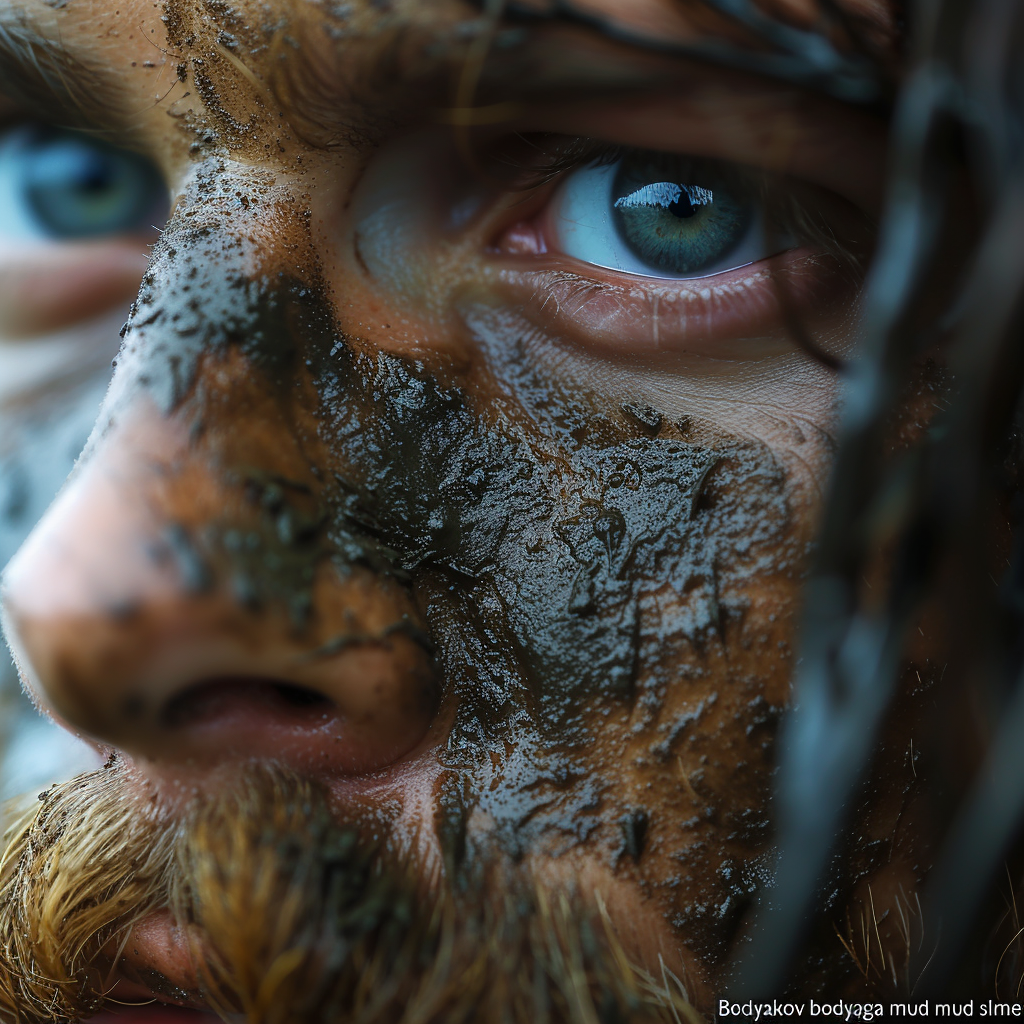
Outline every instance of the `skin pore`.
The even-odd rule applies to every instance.
[[[0,249],[0,322],[12,348],[57,346],[76,322],[134,297],[99,421],[69,483],[3,575],[4,626],[25,684],[40,708],[102,753],[103,828],[130,832],[140,905],[117,908],[89,934],[92,1012],[103,994],[276,1018],[268,1002],[246,1002],[241,970],[202,970],[298,890],[327,932],[288,932],[288,943],[389,951],[396,918],[382,912],[350,933],[337,923],[350,903],[308,900],[325,878],[320,848],[344,845],[344,871],[409,910],[424,944],[441,943],[415,904],[450,907],[464,949],[487,930],[475,913],[498,893],[523,894],[512,945],[561,898],[608,928],[624,957],[704,1010],[711,1005],[743,913],[768,878],[774,728],[788,700],[800,587],[827,475],[840,396],[837,375],[798,347],[787,326],[794,310],[824,350],[851,353],[860,269],[880,200],[885,126],[868,115],[784,85],[637,49],[572,25],[499,26],[460,3],[255,4],[13,0],[0,9],[0,28],[47,39],[96,82],[97,111],[11,55],[0,58],[0,84],[17,116],[108,132],[159,167],[171,191],[171,215],[146,262],[140,237]],[[753,262],[691,280],[637,277],[562,252],[557,212],[574,138],[745,165],[767,176],[766,194],[805,190],[842,252],[796,230]],[[247,890],[264,837],[222,823],[273,820],[281,836],[304,827],[285,812],[311,805],[307,846],[243,924],[216,924],[197,893]],[[632,4],[591,4],[641,36],[704,37],[706,16],[660,0]],[[43,803],[43,825],[17,848],[31,865],[49,822],[80,814],[65,790]],[[900,781],[870,811],[871,842],[907,809]],[[291,1020],[324,1020],[357,997],[331,986]],[[237,877],[198,883],[211,851],[242,849]],[[916,881],[894,842],[888,868],[871,876],[881,894]],[[833,985],[858,985],[838,945],[810,969]],[[291,996],[327,976],[322,965],[294,975]],[[266,970],[289,949],[253,953]]]

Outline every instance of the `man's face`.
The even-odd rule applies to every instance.
[[[104,131],[154,164],[170,186],[172,208],[130,312],[99,422],[69,483],[3,576],[6,631],[27,688],[45,711],[108,758],[103,772],[45,804],[35,852],[62,842],[133,876],[117,905],[108,876],[79,890],[109,909],[75,935],[94,955],[67,1005],[85,1013],[105,993],[274,1018],[263,988],[291,949],[327,951],[289,990],[291,1021],[331,1019],[359,999],[328,984],[368,942],[394,968],[396,906],[436,967],[446,934],[461,953],[496,921],[555,979],[552,934],[585,921],[597,953],[575,935],[585,972],[621,956],[705,1006],[742,913],[765,879],[773,729],[788,696],[799,588],[827,470],[838,395],[835,372],[792,341],[794,319],[826,354],[849,353],[859,273],[879,190],[881,128],[862,114],[797,90],[631,45],[570,19],[496,23],[462,3],[261,3],[8,0],[0,9],[1,75],[15,125],[68,122]],[[115,315],[141,272],[139,227],[101,227],[88,239],[8,243],[3,317],[11,354],[62,344],[78,320]],[[637,40],[699,42],[706,16],[666,2],[604,2],[586,8]],[[253,904],[214,923],[213,894],[246,891]],[[321,930],[281,925],[293,894]],[[396,987],[407,1000],[425,965],[404,961]],[[371,922],[344,931],[333,898]],[[344,900],[323,880],[344,875]],[[544,921],[546,943],[522,939]]]

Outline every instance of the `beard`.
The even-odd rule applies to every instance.
[[[178,817],[147,809],[130,797],[126,769],[116,762],[42,793],[39,804],[8,829],[0,872],[0,1019],[26,1024],[79,1021],[101,1011],[116,977],[141,982],[163,1000],[243,1017],[250,1024],[459,1024],[473,1022],[655,1022],[699,1019],[677,980],[665,973],[659,982],[628,959],[598,898],[596,911],[576,895],[550,892],[515,875],[513,884],[450,884],[439,878],[426,896],[411,859],[363,841],[356,829],[339,824],[329,810],[325,791],[286,770],[252,768],[229,792],[200,799]],[[161,911],[170,915],[194,966],[194,990],[182,991],[154,972],[133,975],[122,956],[134,925]]]

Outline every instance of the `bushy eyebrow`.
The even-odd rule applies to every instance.
[[[879,99],[879,68],[862,53],[848,55],[829,47],[818,33],[794,30],[751,12],[748,0],[693,0],[697,5],[738,11],[767,37],[760,48],[736,47],[713,34],[698,43],[681,45],[631,36],[619,27],[588,15],[571,0],[544,0],[531,4],[505,0],[487,53],[469,96],[451,88],[453,67],[466,59],[466,35],[425,32],[423,23],[398,25],[375,40],[373,60],[361,62],[356,78],[341,71],[352,63],[340,59],[329,29],[331,18],[318,5],[302,18],[294,7],[292,24],[268,47],[260,64],[251,68],[235,53],[219,54],[268,91],[267,100],[280,108],[300,137],[313,146],[370,144],[403,119],[416,118],[431,110],[444,123],[473,125],[502,121],[518,101],[535,101],[546,93],[564,98],[571,94],[667,85],[685,64],[695,71],[701,64],[757,72],[777,80],[790,81],[869,106]],[[121,141],[135,134],[141,111],[128,109],[130,91],[110,66],[86,51],[79,56],[33,23],[24,10],[0,0],[0,94],[31,116]],[[531,60],[520,63],[502,41],[528,38]],[[470,0],[481,12],[478,27],[486,21],[487,0]],[[63,7],[63,0],[47,0],[47,7]],[[420,62],[425,49],[431,51],[430,59]],[[830,8],[836,0],[816,0]]]
[[[124,105],[124,98],[108,70],[100,62],[90,63],[68,51],[58,39],[47,38],[26,18],[23,12],[10,5],[1,5],[0,10],[0,97],[16,106],[20,111],[66,127],[92,130],[104,135],[116,135],[126,130],[134,119]]]
[[[753,0],[676,0],[682,9],[703,11],[712,28],[686,41],[653,37],[597,15],[575,0],[468,0],[478,16],[461,24],[462,33],[431,38],[432,68],[416,67],[415,41],[431,34],[402,29],[377,40],[376,60],[361,65],[360,77],[346,80],[342,69],[351,63],[337,59],[329,33],[324,33],[321,8],[317,25],[290,25],[288,43],[304,53],[301,62],[280,53],[271,66],[270,91],[292,125],[308,144],[319,146],[372,144],[376,130],[386,132],[400,110],[411,120],[431,110],[445,124],[484,125],[514,118],[518,108],[553,97],[561,100],[612,91],[676,86],[694,81],[708,68],[752,74],[793,85],[884,115],[888,109],[893,86],[888,55],[843,15],[839,0],[815,0],[823,15],[823,24],[799,29],[766,15]],[[461,74],[458,66],[473,62],[474,33],[489,40],[472,75]],[[453,80],[472,81],[472,89],[452,88]],[[839,43],[832,41],[827,28],[834,27]],[[528,57],[517,61],[516,50]]]
[[[554,95],[560,99],[602,91],[654,86],[672,81],[673,67],[624,48],[620,52],[588,46],[587,36],[570,37],[564,31],[556,38],[549,31],[533,31],[519,39],[519,32],[501,28],[493,35],[468,91],[457,84],[473,60],[473,47],[463,39],[399,31],[375,41],[373,59],[359,62],[357,76],[346,76],[333,44],[325,41],[314,24],[292,29],[290,43],[304,59],[270,61],[269,89],[291,125],[312,146],[375,144],[377,134],[385,134],[398,123],[433,118],[441,124],[479,126],[510,120],[526,104]],[[503,37],[516,35],[520,42],[510,47],[503,46]]]
[[[654,38],[635,31],[605,15],[598,14],[576,0],[504,0],[503,19],[508,23],[555,23],[574,24],[631,47],[717,65],[799,85],[854,104],[869,105],[884,101],[888,84],[885,80],[886,55],[838,0],[814,0],[820,17],[818,25],[800,28],[778,19],[753,0],[675,0],[681,11],[692,13],[702,11],[718,28],[695,43]],[[843,37],[844,45],[837,46],[830,37],[831,32]],[[469,0],[480,10],[486,9],[487,0]],[[901,8],[905,0],[887,0],[890,8]]]

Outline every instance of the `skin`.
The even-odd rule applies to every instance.
[[[701,1006],[711,1003],[737,922],[764,879],[774,727],[788,699],[800,584],[828,470],[839,400],[836,376],[792,345],[764,262],[704,282],[648,281],[582,264],[543,245],[553,187],[518,194],[465,159],[516,132],[551,132],[748,163],[816,185],[870,217],[880,199],[884,126],[838,104],[730,72],[643,55],[575,29],[550,28],[497,48],[468,96],[495,115],[473,115],[451,87],[474,54],[471,12],[457,4],[356,4],[342,34],[319,32],[322,8],[281,2],[272,9],[290,28],[282,45],[266,5],[153,4],[76,0],[63,7],[11,0],[5,8],[104,73],[131,124],[130,142],[164,171],[174,204],[129,315],[112,383],[82,462],[3,576],[3,622],[25,684],[43,711],[105,755],[117,750],[134,780],[124,799],[180,807],[197,784],[226,787],[251,759],[271,759],[327,785],[338,820],[370,823],[416,862],[424,887],[495,867],[605,901],[627,950],[655,972],[662,957]],[[2,357],[46,367],[81,320],[128,304],[142,270],[137,238],[0,254]],[[808,323],[834,347],[849,351],[856,285],[832,258],[803,248],[775,259]],[[666,2],[592,4],[636,32],[696,39],[710,29]],[[159,917],[135,930],[134,961],[185,985],[187,967]],[[895,789],[877,800],[871,827],[881,836],[906,808]],[[316,80],[329,125],[313,125],[301,72]],[[874,878],[886,893],[914,880],[899,864]],[[452,211],[469,196],[478,212],[453,229]],[[304,59],[280,62],[280,45],[297,47]]]

